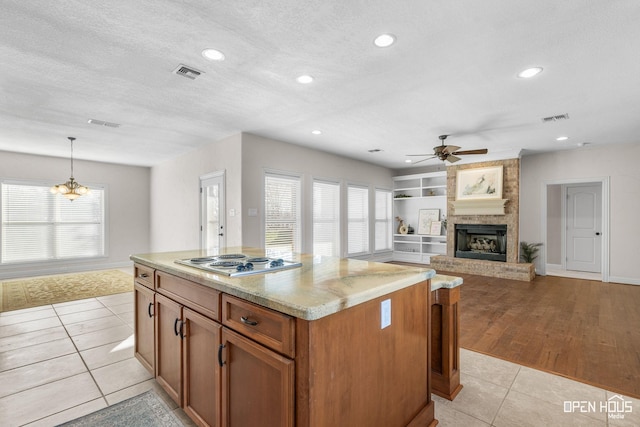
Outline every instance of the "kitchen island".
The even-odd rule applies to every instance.
[[[155,376],[158,382],[197,424],[233,426],[436,426],[430,380],[430,335],[431,279],[436,273],[430,269],[299,254],[283,258],[301,265],[297,268],[236,277],[204,271],[174,262],[181,259],[198,258],[212,254],[190,251],[134,255],[136,310],[136,356]],[[241,247],[224,249],[221,254],[245,254],[249,257],[266,257],[262,249]]]

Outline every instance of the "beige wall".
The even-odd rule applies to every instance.
[[[151,171],[151,251],[172,251],[198,248],[200,244],[199,227],[199,177],[208,173],[226,170],[227,246],[241,245],[263,247],[263,178],[265,169],[301,174],[303,183],[303,251],[312,251],[311,214],[312,204],[311,191],[313,178],[335,179],[345,183],[349,182],[391,189],[392,173],[389,169],[307,148],[244,133],[208,145],[156,166]],[[248,209],[257,209],[257,216],[249,216]],[[238,212],[234,218],[228,215],[230,208]]]
[[[640,234],[640,223],[637,219],[640,208],[640,170],[638,163],[640,156],[640,143],[632,144],[606,145],[606,148],[597,146],[551,153],[529,155],[522,158],[521,165],[521,183],[520,236],[523,241],[540,241],[544,238],[546,231],[541,229],[541,207],[544,184],[567,180],[580,180],[591,181],[609,176],[610,192],[610,207],[609,211],[610,225],[610,270],[610,281],[614,282],[640,284],[640,273],[636,265],[637,241]]]
[[[199,191],[200,177],[213,172],[225,171],[226,189],[226,212],[233,208],[237,213],[242,210],[240,197],[236,197],[241,191],[241,135],[238,134],[217,142],[212,143],[155,166],[151,170],[151,248],[153,252],[174,251],[200,248],[200,195]],[[227,246],[236,246],[242,244],[241,216],[227,217]]]
[[[53,263],[27,266],[0,266],[0,277],[19,277],[127,266],[131,265],[129,258],[130,254],[149,251],[149,184],[150,168],[144,167],[128,166],[78,160],[74,161],[74,176],[82,185],[101,184],[107,185],[108,221],[108,256],[99,260],[69,262],[57,261]],[[9,152],[0,152],[0,178],[21,179],[32,181],[40,180],[54,184],[64,182],[69,178],[70,159],[40,156]]]

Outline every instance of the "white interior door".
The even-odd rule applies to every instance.
[[[593,183],[586,185],[570,185],[566,186],[567,195],[566,226],[566,269],[571,270],[600,273],[601,269],[602,246],[602,183]]]
[[[225,246],[225,237],[226,233],[225,222],[225,191],[224,172],[217,172],[200,178],[201,184],[200,188],[201,196],[201,249],[205,250],[209,253],[216,253],[218,249]]]

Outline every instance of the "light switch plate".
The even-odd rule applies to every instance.
[[[391,325],[391,301],[392,300],[388,299],[387,300],[383,300],[381,303],[381,329],[383,329]]]

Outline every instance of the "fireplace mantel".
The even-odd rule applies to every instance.
[[[454,210],[454,215],[505,215],[505,205],[508,199],[475,199],[471,200],[455,200],[451,202]]]

